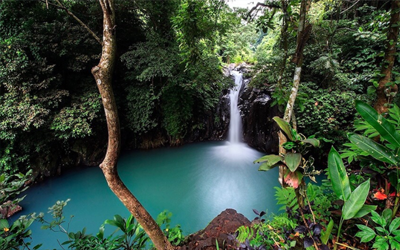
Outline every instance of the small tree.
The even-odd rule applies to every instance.
[[[117,169],[117,163],[121,146],[120,133],[120,127],[118,113],[115,99],[112,87],[112,79],[116,56],[116,41],[115,0],[99,0],[103,16],[103,34],[102,41],[78,18],[74,15],[58,0],[55,1],[58,3],[53,5],[64,10],[74,18],[92,34],[95,39],[101,43],[102,47],[102,52],[99,64],[93,67],[91,71],[94,77],[101,96],[106,118],[108,131],[108,142],[106,155],[100,166],[101,169],[110,188],[141,225],[152,241],[157,249],[173,250],[172,246],[156,222],[147,211],[125,185],[119,177]]]

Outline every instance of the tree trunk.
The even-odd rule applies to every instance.
[[[277,87],[281,89],[282,87],[282,81],[286,66],[288,55],[288,35],[289,35],[287,31],[288,27],[289,16],[287,13],[288,4],[286,0],[281,0],[282,10],[284,14],[283,22],[283,26],[281,30],[282,44],[283,50],[284,52],[283,59],[277,82]]]
[[[106,155],[100,167],[110,188],[114,193],[128,209],[140,224],[153,242],[156,248],[160,250],[170,250],[174,249],[155,221],[128,189],[124,184],[120,178],[117,171],[117,164],[120,148],[120,130],[119,121],[116,104],[112,88],[112,80],[113,68],[115,63],[116,53],[115,17],[114,0],[99,0],[103,13],[103,30],[102,53],[99,64],[91,69],[101,96],[106,117],[108,132],[108,142]]]
[[[396,46],[399,32],[400,10],[400,0],[392,0],[391,11],[391,17],[387,37],[387,46],[381,72],[382,77],[380,78],[376,92],[377,94],[377,99],[374,106],[378,113],[382,114],[387,112],[389,108],[388,104],[392,101],[398,90],[398,86],[396,84],[392,84],[392,86],[386,86],[387,83],[391,82],[392,75],[392,71],[396,55]]]
[[[292,60],[296,65],[294,76],[293,85],[283,118],[286,122],[290,123],[299,86],[301,77],[301,73],[303,60],[303,51],[306,43],[310,35],[312,26],[307,22],[306,17],[311,4],[311,0],[302,0],[301,2],[299,23],[297,33],[297,45],[295,54]],[[286,151],[281,145],[285,143],[287,140],[283,133],[281,131],[278,136],[279,136],[279,145],[280,143],[279,152],[281,154],[286,154]],[[285,185],[283,181],[285,173],[287,172],[287,168],[282,164],[279,169],[279,179],[284,187]]]

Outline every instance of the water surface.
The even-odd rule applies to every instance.
[[[122,179],[133,193],[150,213],[154,217],[166,209],[173,213],[171,225],[180,224],[186,235],[192,233],[205,227],[216,216],[227,208],[232,208],[243,214],[251,220],[255,217],[251,209],[276,211],[273,187],[279,185],[277,179],[277,169],[267,172],[257,172],[258,166],[251,162],[260,157],[262,153],[249,148],[245,144],[224,142],[204,142],[173,148],[164,148],[147,151],[134,151],[122,154],[119,161],[118,168]],[[75,215],[68,227],[72,231],[76,231],[86,227],[88,232],[95,233],[103,222],[117,214],[128,217],[129,213],[126,209],[109,189],[99,168],[95,167],[67,173],[62,176],[51,179],[28,190],[28,196],[21,204],[24,209],[24,213],[39,212],[47,212],[47,208],[59,200],[71,199],[65,210],[65,215],[68,221],[70,215]],[[62,234],[40,229],[40,224],[35,222],[32,226],[34,243],[44,243],[44,249],[61,249],[56,240],[65,241],[66,237]],[[115,230],[110,226],[106,226],[106,233]],[[45,215],[49,220],[51,215]]]

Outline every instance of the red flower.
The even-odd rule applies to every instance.
[[[384,189],[382,189],[378,190],[375,194],[374,192],[373,197],[374,198],[378,200],[383,200],[387,199],[387,195],[385,194],[384,193]]]

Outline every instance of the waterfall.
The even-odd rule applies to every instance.
[[[231,71],[231,75],[234,76],[235,82],[235,86],[231,89],[229,94],[230,100],[230,118],[228,138],[224,146],[218,146],[213,149],[214,154],[215,154],[223,161],[229,162],[233,165],[245,166],[244,162],[251,162],[257,159],[257,151],[247,146],[243,141],[242,121],[239,109],[238,107],[239,93],[243,83],[243,77],[241,73],[237,71]]]
[[[240,112],[238,106],[239,93],[243,82],[243,77],[241,73],[237,71],[233,71],[232,70],[231,75],[233,75],[235,79],[235,86],[230,91],[230,117],[229,132],[228,141],[231,143],[240,143],[242,140],[242,122]]]

